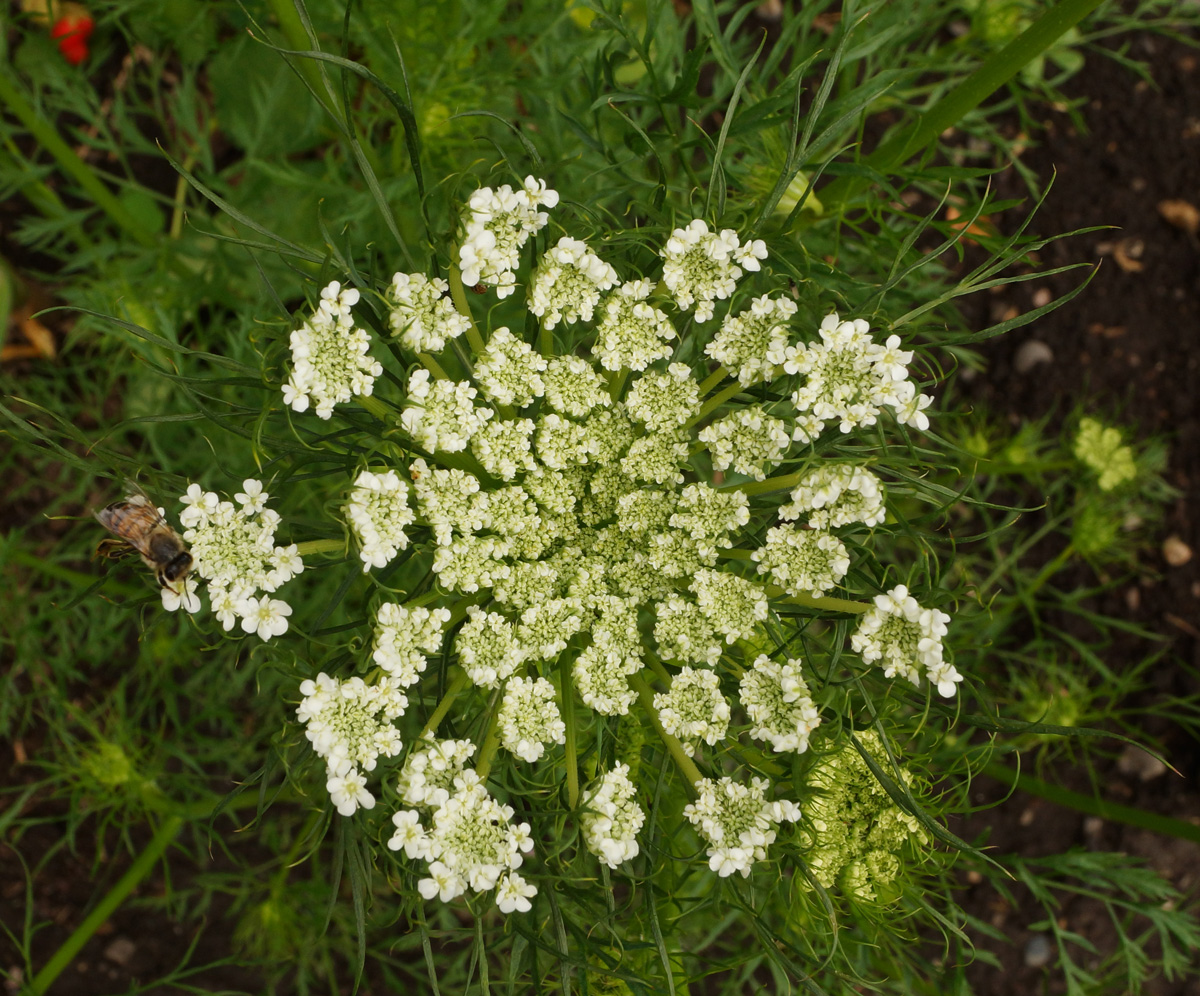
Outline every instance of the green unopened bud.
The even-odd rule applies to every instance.
[[[107,789],[114,789],[127,784],[135,775],[134,766],[119,744],[103,741],[97,744],[83,759],[83,769],[92,780]]]
[[[810,178],[803,172],[799,172],[792,180],[778,202],[773,213],[781,219],[786,219],[804,196],[802,212],[807,212],[816,217],[822,216],[824,207],[813,191],[809,190]],[[806,190],[808,195],[804,197]]]
[[[1076,514],[1072,525],[1071,540],[1073,546],[1084,558],[1109,560],[1118,559],[1123,537],[1121,529],[1122,519],[1116,509],[1110,510],[1096,504],[1086,504]]]
[[[1127,481],[1137,477],[1137,466],[1132,448],[1123,444],[1119,429],[1104,426],[1092,418],[1085,418],[1080,421],[1079,432],[1073,448],[1074,456],[1099,475],[1098,485],[1102,491],[1108,491]]]

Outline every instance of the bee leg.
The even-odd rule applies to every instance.
[[[136,552],[132,545],[122,539],[111,538],[100,541],[92,555],[96,558],[101,558],[111,560],[116,560],[124,558]]]

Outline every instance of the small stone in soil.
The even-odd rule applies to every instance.
[[[1141,782],[1148,782],[1165,774],[1168,770],[1163,761],[1135,745],[1128,745],[1118,759],[1117,764],[1118,768],[1123,774],[1136,776]]]
[[[118,937],[105,948],[104,955],[107,959],[123,967],[127,965],[137,949],[136,944],[126,937]]]
[[[1189,545],[1176,535],[1171,535],[1163,542],[1162,551],[1164,559],[1171,567],[1180,567],[1186,564],[1192,559],[1193,553]]]
[[[1032,936],[1025,946],[1024,959],[1026,965],[1031,968],[1038,968],[1046,966],[1050,962],[1053,952],[1051,944],[1047,936],[1039,933]]]
[[[1027,373],[1040,363],[1051,363],[1054,358],[1053,352],[1047,344],[1039,340],[1031,339],[1021,345],[1014,358],[1014,367],[1019,374]]]

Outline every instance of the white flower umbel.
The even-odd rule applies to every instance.
[[[468,285],[482,284],[496,286],[498,297],[505,298],[515,291],[515,271],[520,261],[520,251],[531,235],[540,231],[548,221],[548,214],[537,209],[541,207],[554,208],[560,199],[557,192],[547,188],[546,183],[529,175],[521,188],[515,191],[507,184],[495,189],[486,187],[476,190],[471,196],[462,221],[462,241],[459,251],[459,261],[463,282]]]
[[[740,680],[739,695],[741,703],[752,723],[749,734],[753,739],[769,741],[774,751],[802,753],[808,749],[810,733],[820,724],[821,719],[802,675],[800,659],[790,659],[782,665],[760,654]]]
[[[429,468],[425,460],[417,459],[410,464],[409,471],[421,515],[433,530],[436,542],[444,546],[451,544],[455,530],[462,535],[470,535],[484,528],[488,521],[488,495],[480,490],[480,482],[475,476],[459,469]]]
[[[704,779],[695,782],[698,799],[684,808],[683,813],[709,844],[708,852],[710,868],[723,878],[737,872],[748,878],[753,864],[766,859],[766,848],[776,839],[776,828],[780,822],[794,822],[800,818],[800,807],[791,801],[766,802],[768,781],[754,777],[749,786],[737,783],[727,776],[718,780]]]
[[[594,408],[611,406],[611,398],[601,377],[586,360],[576,356],[563,356],[551,359],[543,376],[546,403],[553,409],[563,414],[577,418],[585,418]]]
[[[474,374],[486,397],[500,405],[523,407],[530,404],[535,397],[541,397],[546,389],[540,374],[547,369],[547,360],[518,338],[507,327],[499,327],[493,331],[482,356],[476,359]]]
[[[768,600],[761,586],[735,575],[715,570],[701,569],[696,572],[690,584],[700,610],[717,632],[725,636],[726,642],[731,645],[740,639],[749,640],[755,635],[756,623],[766,620],[768,613]]]
[[[408,396],[413,405],[402,412],[400,417],[402,426],[423,448],[431,452],[457,452],[465,449],[471,438],[494,413],[492,409],[474,406],[473,401],[478,392],[468,383],[441,380],[429,383],[429,370],[418,369],[409,376]]]
[[[455,647],[461,664],[473,683],[484,688],[494,688],[510,677],[530,654],[517,639],[514,626],[501,614],[471,606],[467,609],[468,619],[455,638]]]
[[[909,424],[927,423],[908,377],[907,365],[913,353],[899,349],[900,339],[893,334],[882,346],[872,340],[867,322],[863,320],[843,321],[835,313],[826,317],[819,328],[820,342],[788,346],[783,365],[786,373],[803,375],[804,383],[791,397],[801,417],[794,436],[798,441],[811,442],[822,432],[827,422],[838,421],[841,433],[848,433],[857,427],[874,425],[884,405],[889,406]]]
[[[467,769],[454,779],[454,788],[448,799],[433,811],[428,827],[422,827],[406,815],[396,828],[403,838],[395,847],[405,846],[406,852],[427,862],[429,875],[417,883],[423,898],[449,902],[467,890],[485,892],[496,888],[502,877],[520,867],[533,845],[527,822],[515,826],[510,822],[515,811],[492,798],[473,770]],[[526,899],[537,893],[522,880],[508,885],[501,897],[510,909],[521,908],[513,892]]]
[[[786,298],[771,298],[766,294],[753,300],[749,309],[737,315],[730,315],[723,321],[719,331],[705,349],[706,354],[719,362],[735,375],[744,387],[760,381],[769,382],[776,377],[784,361],[788,340],[787,322],[797,313],[798,305]]]
[[[709,667],[715,666],[721,656],[721,642],[713,626],[697,604],[677,595],[671,595],[656,606],[657,620],[654,633],[659,653],[665,660],[677,660],[703,664]]]
[[[283,388],[283,401],[297,412],[307,411],[311,403],[318,418],[329,419],[336,404],[348,402],[356,395],[371,396],[375,379],[383,374],[382,365],[369,356],[370,336],[366,330],[355,327],[351,307],[359,301],[359,291],[355,289],[342,290],[340,283],[335,280],[322,290],[320,303],[310,318],[290,334],[292,371]]]
[[[642,279],[622,284],[606,297],[600,307],[600,318],[592,351],[604,369],[614,372],[623,368],[639,372],[656,360],[670,356],[672,349],[668,342],[677,336],[676,330],[665,313],[646,302],[654,287],[653,281]]]
[[[952,697],[962,677],[951,664],[943,660],[942,637],[946,635],[950,616],[935,609],[922,608],[909,593],[906,586],[901,585],[874,599],[875,607],[864,613],[856,633],[851,636],[851,648],[868,663],[878,662],[887,677],[901,676],[918,686],[922,667],[926,677],[943,697]]]
[[[364,572],[385,566],[402,550],[408,547],[408,538],[404,528],[414,522],[415,515],[408,505],[408,486],[392,469],[379,473],[364,471],[360,473],[344,507],[344,513],[359,543]]]
[[[538,761],[544,754],[547,743],[563,744],[565,740],[565,725],[556,703],[554,686],[544,677],[532,678],[511,678],[506,685],[498,720],[502,747],[528,762]]]
[[[401,687],[407,687],[417,682],[427,666],[426,653],[436,653],[442,646],[445,627],[451,617],[450,610],[443,608],[428,609],[422,606],[407,606],[394,603],[382,603],[376,615],[372,658],[377,665],[398,681]]]
[[[755,240],[742,246],[735,231],[728,229],[713,233],[702,219],[695,219],[683,228],[675,229],[660,253],[664,260],[663,280],[679,308],[686,310],[694,305],[696,322],[705,322],[712,317],[715,300],[729,298],[744,270],[758,271],[768,254],[763,240]]]
[[[342,682],[321,672],[316,679],[303,681],[299,689],[304,697],[297,710],[297,717],[306,727],[305,733],[317,754],[326,760],[329,782],[327,787],[340,813],[349,816],[359,807],[371,808],[375,800],[365,788],[365,779],[358,771],[370,772],[375,768],[379,757],[393,757],[400,753],[402,746],[400,735],[392,722],[407,709],[407,700],[397,680],[385,677],[372,686],[357,677]]]
[[[404,803],[433,810],[443,805],[449,798],[455,779],[468,770],[467,763],[475,753],[476,747],[470,740],[437,740],[409,755],[398,777],[397,788]]]
[[[785,455],[793,439],[785,421],[768,415],[759,404],[735,410],[713,422],[698,433],[698,440],[705,444],[712,456],[714,470],[724,471],[732,465],[734,471],[760,481],[765,479],[767,474]]]
[[[614,268],[594,254],[583,241],[564,236],[539,261],[528,296],[527,305],[531,313],[540,318],[545,329],[552,329],[561,322],[573,324],[581,320],[590,322],[602,292],[614,286],[617,281],[617,274]]]
[[[511,420],[494,419],[486,423],[471,439],[471,450],[487,473],[506,481],[511,481],[520,473],[537,469],[538,465],[532,453],[531,438],[535,425],[529,418]]]
[[[673,363],[664,371],[647,371],[632,384],[626,400],[626,407],[630,416],[643,424],[649,432],[662,432],[681,429],[697,413],[699,406],[699,386],[692,377],[690,368],[684,363]]]
[[[407,347],[415,352],[437,352],[443,349],[447,340],[459,337],[470,327],[470,320],[456,311],[452,301],[447,295],[450,286],[441,278],[428,278],[420,273],[395,273],[387,297],[392,309],[389,314],[389,324],[393,334]]]
[[[581,822],[587,848],[611,869],[616,869],[620,864],[637,856],[640,849],[636,836],[645,822],[645,813],[636,800],[636,788],[629,777],[629,765],[619,764],[600,777],[584,791]]]
[[[771,528],[766,535],[766,544],[751,554],[752,560],[758,563],[758,573],[769,573],[772,580],[792,596],[807,595],[822,597],[826,591],[839,585],[849,569],[850,561],[845,544],[835,536],[819,530],[807,530],[787,524]]]
[[[272,593],[302,571],[304,565],[295,546],[277,546],[274,539],[280,520],[279,514],[265,506],[268,496],[259,481],[250,479],[243,482],[243,492],[237,495],[239,505],[221,500],[215,492],[204,492],[198,484],[191,484],[181,500],[185,506],[179,518],[193,557],[195,574],[207,581],[211,606],[227,631],[240,620],[245,632],[256,632],[263,640],[286,633],[291,607],[282,600],[256,596],[261,592]]]
[[[873,526],[882,524],[886,518],[883,487],[878,477],[865,468],[839,464],[821,467],[804,476],[791,495],[792,503],[779,508],[779,516],[786,520],[806,520],[810,527],[826,530],[857,523]]]
[[[725,736],[730,718],[730,707],[720,691],[718,674],[712,670],[684,667],[673,677],[669,691],[662,693],[656,693],[652,701],[666,732],[678,738],[685,752],[691,756],[700,740],[712,746]]]
[[[572,679],[581,699],[586,706],[601,714],[613,716],[626,715],[636,697],[628,682],[628,676],[642,669],[642,660],[635,654],[624,654],[610,651],[594,643],[582,652],[572,666]]]

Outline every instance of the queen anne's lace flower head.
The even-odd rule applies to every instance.
[[[523,187],[515,191],[507,184],[495,189],[485,187],[475,191],[468,203],[468,209],[463,218],[462,242],[459,251],[459,263],[464,283],[468,285],[482,284],[496,286],[498,297],[505,298],[515,291],[515,271],[520,261],[520,251],[531,235],[540,231],[548,223],[548,214],[537,209],[543,206],[551,209],[558,204],[559,194],[546,186],[545,181],[526,176]]]
[[[759,271],[761,260],[768,258],[765,242],[758,240],[742,245],[732,228],[713,233],[702,219],[695,219],[683,228],[675,229],[661,251],[664,261],[663,280],[681,310],[695,306],[695,319],[703,323],[712,317],[715,300],[729,298],[744,270]]]
[[[699,386],[692,377],[690,368],[684,363],[673,363],[664,371],[647,371],[633,384],[626,400],[626,408],[630,416],[643,424],[649,432],[662,432],[681,429],[698,412]]]
[[[408,547],[408,538],[404,528],[414,523],[415,515],[408,505],[408,486],[392,469],[378,474],[370,471],[361,472],[344,508],[344,512],[359,543],[364,572],[385,566],[402,550]]]
[[[717,632],[725,636],[726,642],[731,645],[740,639],[747,640],[754,636],[757,623],[766,620],[768,613],[768,600],[761,586],[730,573],[707,569],[696,570],[690,585],[700,610]]]
[[[560,322],[573,324],[581,320],[590,322],[602,292],[614,286],[618,278],[615,269],[593,253],[583,241],[564,236],[541,258],[528,295],[528,307],[531,313],[540,318],[545,329],[552,329]]]
[[[486,688],[494,688],[509,678],[530,654],[516,638],[515,627],[501,614],[484,610],[475,605],[467,609],[469,619],[456,636],[455,645],[461,663],[473,683]]]
[[[951,664],[943,660],[942,637],[946,634],[950,616],[935,609],[922,608],[909,593],[906,586],[901,585],[875,598],[875,606],[863,615],[857,631],[851,638],[852,649],[868,663],[879,661],[886,677],[902,676],[917,686],[922,667],[926,677],[943,697],[952,697],[962,677]]]
[[[389,323],[393,334],[407,347],[416,352],[437,352],[443,349],[447,340],[459,337],[470,327],[470,320],[456,311],[452,301],[447,295],[450,286],[441,278],[428,278],[420,273],[395,273],[388,294],[388,299],[392,306],[389,316]]]
[[[320,304],[310,318],[291,334],[292,371],[283,389],[284,402],[298,412],[305,412],[311,403],[318,418],[329,419],[336,404],[348,402],[356,395],[371,396],[375,379],[383,374],[383,366],[369,356],[370,336],[366,330],[355,327],[351,307],[359,301],[359,291],[352,288],[343,290],[339,282],[333,281],[322,290]]]
[[[749,733],[752,739],[769,741],[774,751],[803,753],[808,749],[810,733],[820,724],[821,719],[802,675],[800,660],[791,659],[782,665],[760,654],[741,679],[739,693],[741,703],[752,723]]]
[[[619,764],[599,778],[584,792],[583,803],[584,812],[581,821],[587,848],[611,869],[616,869],[620,864],[637,856],[640,849],[636,836],[644,824],[646,814],[636,800],[636,787],[630,779],[630,770],[628,764]]]
[[[710,667],[715,666],[721,655],[721,643],[712,624],[697,604],[677,595],[672,595],[656,606],[657,618],[654,634],[660,655],[666,660],[676,660],[703,664]]]
[[[766,859],[766,848],[776,839],[776,828],[780,822],[794,822],[800,818],[800,807],[789,801],[766,802],[767,781],[760,778],[752,778],[749,786],[737,783],[727,776],[718,780],[702,779],[695,783],[698,799],[684,808],[684,814],[709,844],[708,852],[710,868],[723,878],[737,872],[748,878],[753,864]]]

